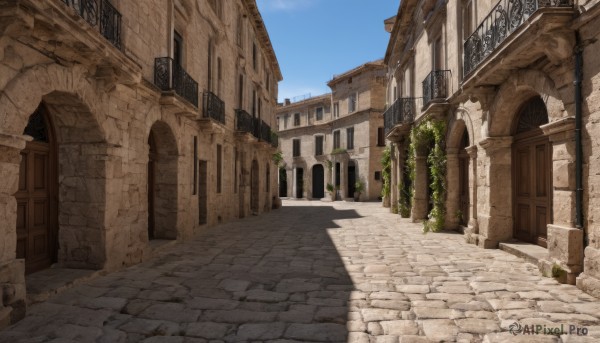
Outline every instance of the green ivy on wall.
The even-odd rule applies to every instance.
[[[432,231],[437,232],[443,229],[445,222],[446,175],[446,158],[445,145],[446,125],[444,121],[436,120],[428,120],[412,128],[410,135],[410,141],[407,167],[409,168],[409,175],[411,182],[410,199],[414,202],[414,186],[416,177],[415,173],[416,151],[429,149],[427,160],[429,171],[431,194],[431,199],[433,204],[433,208],[428,215],[428,219],[424,223],[424,232]]]
[[[382,178],[383,182],[382,193],[382,197],[389,197],[391,190],[391,149],[387,145],[383,152],[381,160],[382,168]]]

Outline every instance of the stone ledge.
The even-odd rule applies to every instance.
[[[499,244],[499,249],[509,253],[516,256],[520,257],[524,259],[528,262],[533,264],[537,266],[540,261],[548,258],[548,250],[542,247],[532,244],[520,242],[504,242]]]

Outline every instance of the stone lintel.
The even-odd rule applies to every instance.
[[[27,142],[34,140],[32,137],[25,135],[13,135],[0,132],[0,146],[2,146],[15,149],[20,151],[24,149]]]
[[[571,116],[540,126],[544,134],[549,137],[550,141],[555,142],[570,140],[574,139],[575,133],[575,118]]]
[[[513,142],[513,136],[504,136],[502,137],[488,137],[478,143],[485,151],[488,156],[490,156],[495,153],[499,151],[506,150],[504,149],[510,148]]]

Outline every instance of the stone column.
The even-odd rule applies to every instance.
[[[392,148],[393,153],[391,155],[391,176],[390,193],[391,209],[395,206],[398,207],[398,201],[399,197],[398,190],[398,173],[399,167],[398,150],[400,149]],[[392,144],[392,146],[397,146],[396,144]]]
[[[446,229],[454,230],[458,228],[459,222],[456,214],[460,207],[459,205],[460,201],[460,188],[459,190],[460,182],[459,163],[458,148],[447,148],[447,155],[446,176],[447,186],[446,209]]]
[[[292,171],[292,191],[291,198],[293,199],[297,198],[297,176],[298,178],[297,171],[297,167],[295,166],[293,166]]]
[[[428,202],[427,190],[428,184],[428,179],[427,160],[426,153],[420,152],[417,151],[415,158],[415,178],[413,188],[414,186],[414,198],[413,198],[411,215],[412,221],[422,220],[427,218]]]
[[[0,176],[2,180],[0,184],[0,220],[2,224],[0,228],[0,286],[0,330],[24,317],[26,308],[25,268],[24,260],[16,258],[16,245],[17,205],[14,195],[18,188],[20,163],[21,159],[20,153],[25,147],[27,139],[25,136],[16,136],[0,133]]]
[[[481,211],[478,215],[480,238],[478,243],[480,247],[488,249],[491,248],[497,248],[500,242],[512,239],[513,235],[512,192],[512,148],[513,136],[506,136],[504,137],[490,137],[480,142],[488,158],[487,165],[484,166],[484,175],[486,175],[486,179],[481,189],[482,193]]]
[[[552,175],[553,223],[547,226],[549,259],[546,268],[550,270],[557,263],[566,273],[561,281],[570,284],[575,284],[577,275],[582,271],[584,262],[584,231],[575,227],[576,223],[576,197],[575,134],[575,120],[572,116],[543,126],[544,134],[548,136],[552,146]],[[598,275],[600,277],[600,269],[597,269]]]
[[[340,197],[342,200],[346,198],[348,193],[347,181],[348,177],[348,172],[347,168],[348,164],[346,161],[341,161],[340,164]]]
[[[479,227],[477,219],[477,196],[478,192],[477,173],[477,157],[478,149],[476,145],[465,148],[469,157],[469,180],[470,184],[469,188],[470,196],[470,211],[468,225],[465,235],[468,243],[474,244],[478,244],[478,239]]]

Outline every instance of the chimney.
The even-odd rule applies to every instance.
[[[291,103],[291,102],[289,98],[285,98],[287,99],[284,99],[284,106],[290,105]]]

